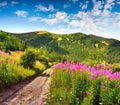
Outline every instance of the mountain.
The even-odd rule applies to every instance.
[[[115,63],[120,62],[120,41],[113,39],[109,39],[100,37],[93,35],[88,35],[81,33],[63,34],[58,34],[52,33],[45,31],[35,31],[37,32],[32,32],[19,34],[15,34],[11,33],[15,36],[26,42],[29,45],[33,47],[46,49],[49,51],[53,51],[57,53],[58,54],[66,55],[66,56],[69,60],[76,61],[83,61],[100,62],[105,61],[111,63]]]

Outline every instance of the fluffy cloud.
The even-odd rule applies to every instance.
[[[67,8],[72,6],[69,4],[65,4],[64,3],[63,8]]]
[[[74,3],[75,3],[79,1],[80,0],[70,0]]]
[[[23,18],[27,17],[27,13],[28,15],[27,11],[21,10],[17,10],[15,13],[16,15],[20,17],[25,17]]]
[[[110,9],[110,11],[115,4],[114,1],[116,0],[107,0],[106,3],[106,4],[104,8],[106,10]]]
[[[120,4],[120,1],[117,1],[117,4]]]
[[[14,5],[19,4],[19,3],[15,1],[11,1],[11,5],[13,6]]]
[[[8,5],[9,4],[5,1],[1,2],[0,3],[0,7],[3,7]]]
[[[56,24],[62,22],[68,22],[68,17],[66,12],[56,12],[56,14],[52,15],[52,18],[44,18],[40,21],[47,23],[48,24]]]
[[[92,11],[92,15],[95,16],[100,16],[102,11],[104,2],[102,1],[100,1],[92,0],[94,5]]]
[[[46,12],[51,11],[55,11],[55,10],[54,6],[50,4],[48,7],[46,7],[40,4],[41,5],[38,5],[36,6],[37,10],[38,10]]]
[[[83,12],[79,11],[78,13],[74,15],[74,19],[70,21],[69,20],[69,24],[71,27],[75,27],[80,29],[81,31],[87,33],[85,32],[90,33],[98,31],[97,30],[97,26],[93,18],[92,19],[92,15],[90,15],[90,12]]]
[[[106,0],[106,2],[102,1],[92,0],[92,1],[94,5],[92,11],[92,15],[95,16],[101,17],[101,16],[105,17],[109,17],[110,13],[111,14],[110,10],[111,11],[115,4],[115,2],[114,4],[115,0]]]
[[[87,9],[87,4],[86,4],[82,6],[82,10]]]
[[[36,22],[40,21],[41,17],[34,17],[36,16],[28,18],[29,21],[32,22]]]
[[[81,21],[75,20],[73,20],[69,22],[69,25],[73,27],[84,27],[86,23],[86,22],[82,20]]]

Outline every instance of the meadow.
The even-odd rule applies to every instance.
[[[111,65],[109,64],[98,64],[94,67],[89,64],[91,63],[83,64],[79,62],[77,63],[72,63],[67,61],[67,62],[62,63],[57,65],[55,69],[51,78],[50,93],[48,99],[48,105],[119,105],[120,103],[120,72],[113,72],[113,69]]]

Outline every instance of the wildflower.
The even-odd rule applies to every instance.
[[[107,81],[103,82],[102,81],[101,85],[104,86],[107,84]]]
[[[73,73],[76,69],[76,67],[74,65],[72,68],[71,66],[71,70]]]
[[[120,90],[120,85],[118,87]]]
[[[97,76],[97,72],[94,72],[91,77],[92,79],[96,79]]]
[[[103,70],[105,68],[105,64],[103,63],[101,65]]]
[[[0,63],[3,63],[4,61],[5,60],[0,60]]]
[[[99,65],[98,63],[96,67],[98,71],[100,68],[100,64]]]
[[[86,94],[89,95],[92,93],[88,91],[87,92],[86,90]]]
[[[109,89],[106,87],[104,87],[103,90],[106,91]]]
[[[9,59],[9,63],[12,64],[13,62],[12,58],[10,61]]]
[[[108,70],[112,70],[110,69],[112,68],[110,64],[108,64]]]

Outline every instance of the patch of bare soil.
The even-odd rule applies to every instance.
[[[48,69],[43,72],[43,73],[36,77],[34,77],[30,79],[26,80],[22,82],[12,86],[9,88],[5,89],[0,92],[0,105],[46,105],[46,99],[49,92],[50,76],[53,70],[53,67],[52,67]]]

